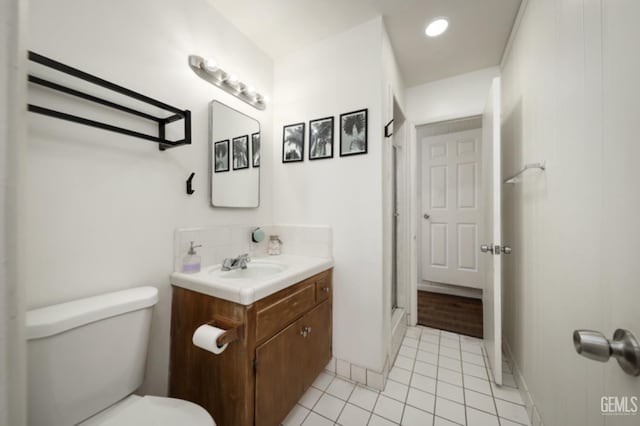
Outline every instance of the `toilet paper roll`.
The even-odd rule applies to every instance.
[[[197,328],[193,335],[192,340],[193,344],[203,349],[216,354],[222,353],[228,345],[228,343],[220,347],[216,344],[217,339],[225,330],[205,324]]]

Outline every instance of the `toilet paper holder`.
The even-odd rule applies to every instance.
[[[216,340],[217,347],[220,347],[238,340],[242,340],[244,327],[242,323],[236,322],[223,317],[216,316],[211,320],[205,324],[222,329],[226,331],[219,336]]]

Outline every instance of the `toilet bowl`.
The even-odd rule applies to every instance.
[[[143,425],[164,426],[216,426],[211,417],[202,407],[196,404],[179,399],[162,397],[132,395],[120,402],[79,424],[79,426],[139,426]]]
[[[158,302],[158,290],[153,287],[140,287],[27,311],[28,399],[28,426],[60,426],[79,425],[88,426],[215,426],[213,419],[204,409],[196,404],[178,399],[153,396],[138,396],[133,394],[143,383],[153,307]]]

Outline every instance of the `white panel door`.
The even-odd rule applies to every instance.
[[[479,262],[478,247],[480,243],[480,231],[483,213],[480,205],[481,197],[481,189],[482,130],[472,130],[422,138],[422,219],[422,280],[478,288],[482,288],[483,279]]]
[[[483,291],[483,333],[485,349],[489,358],[490,369],[496,384],[502,385],[502,307],[501,246],[501,187],[502,183],[501,168],[501,150],[500,127],[501,123],[500,90],[500,78],[496,77],[493,81],[483,115],[483,163],[484,167],[483,180],[485,191],[484,203],[485,217],[485,240],[483,244],[488,246],[490,250],[481,254],[481,259],[484,264],[485,284]]]

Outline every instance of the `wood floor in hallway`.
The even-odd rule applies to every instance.
[[[481,338],[483,337],[483,312],[482,301],[478,299],[450,295],[423,291],[418,291],[418,324],[429,327],[466,335]]]

